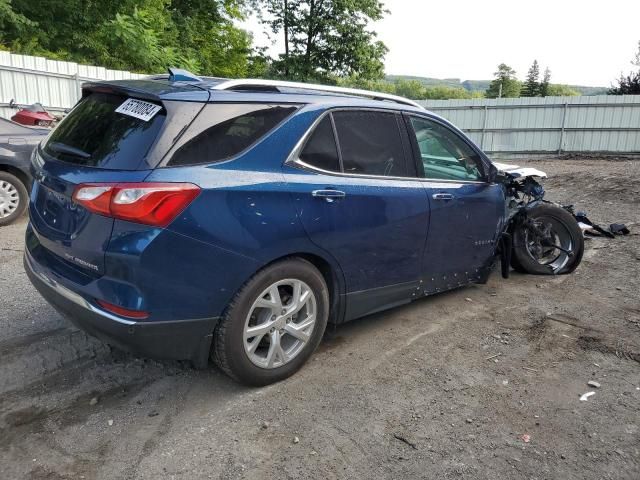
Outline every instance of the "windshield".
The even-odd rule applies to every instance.
[[[110,169],[133,170],[138,169],[159,133],[166,116],[165,110],[161,105],[130,99],[123,96],[101,93],[92,93],[86,97],[69,113],[48,138],[42,149],[46,156],[62,161],[84,166]]]

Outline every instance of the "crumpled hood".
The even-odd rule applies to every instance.
[[[501,171],[509,174],[516,178],[532,177],[547,178],[547,174],[540,170],[534,168],[528,167],[522,167],[515,165],[493,162],[493,165]]]

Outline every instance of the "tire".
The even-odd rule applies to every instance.
[[[20,179],[8,172],[0,171],[0,226],[9,225],[19,217],[25,210],[28,204],[28,193],[27,189]]]
[[[516,272],[521,273],[528,273],[526,269],[521,265],[516,255],[512,253],[511,260],[511,266]]]
[[[573,215],[562,208],[551,204],[540,204],[527,212],[528,219],[534,223],[539,231],[545,231],[544,240],[533,231],[525,224],[517,225],[514,231],[514,243],[512,259],[512,265],[516,270],[531,274],[546,275],[568,274],[574,271],[580,263],[584,252],[584,238],[581,230]],[[571,255],[554,248],[553,245],[558,245],[569,251]]]
[[[298,258],[290,258],[270,265],[254,275],[233,298],[215,330],[211,355],[213,361],[223,372],[240,383],[252,386],[261,386],[280,381],[294,374],[308,359],[319,344],[326,328],[329,311],[329,292],[322,274],[308,261]],[[295,289],[298,284],[299,291],[298,297],[306,301],[305,306],[295,313],[291,313],[303,303],[295,301]],[[310,322],[312,317],[316,317],[314,323],[303,331],[295,330]],[[251,338],[250,333],[266,328],[270,329]],[[307,336],[306,342],[300,338]],[[295,336],[288,332],[295,332]]]

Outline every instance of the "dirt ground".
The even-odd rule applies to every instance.
[[[622,239],[588,239],[584,261],[575,274],[555,278],[515,275],[504,281],[496,271],[487,284],[465,288],[343,325],[329,332],[311,361],[293,378],[259,390],[239,386],[213,368],[198,372],[185,363],[152,361],[115,351],[70,326],[31,287],[22,268],[22,241],[26,220],[0,230],[0,479],[114,479],[287,478],[640,479],[640,161],[570,160],[528,162],[549,173],[547,198],[574,204],[599,223],[625,222],[634,233]],[[587,386],[589,379],[601,383],[600,389]],[[580,401],[581,394],[595,392],[587,401]]]

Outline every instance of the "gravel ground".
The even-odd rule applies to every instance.
[[[49,307],[30,285],[22,269],[22,240],[26,219],[0,231],[0,479],[102,479],[299,478],[640,479],[640,208],[640,161],[571,160],[528,162],[548,172],[548,199],[574,203],[598,223],[624,222],[631,225],[632,235],[614,240],[589,239],[583,263],[574,275],[550,278],[514,274],[506,281],[496,272],[486,285],[473,286],[424,300],[331,329],[311,361],[294,377],[266,388],[250,389],[237,385],[215,369],[195,371],[187,363],[153,361],[118,352],[76,330]],[[591,379],[601,383],[599,389],[586,385]],[[587,401],[580,401],[581,394],[595,392]]]

